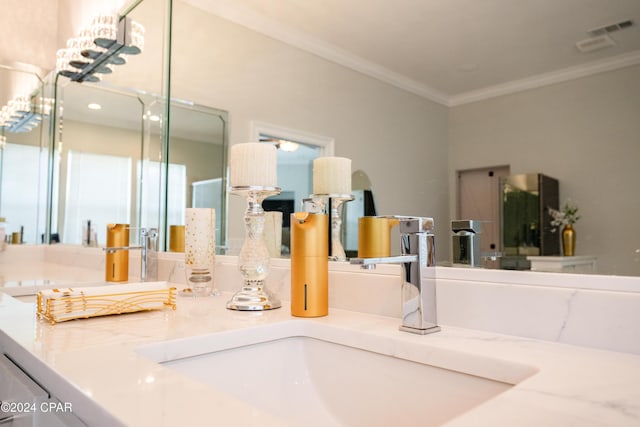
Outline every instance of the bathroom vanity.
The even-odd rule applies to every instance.
[[[260,425],[327,425],[514,426],[525,425],[636,426],[640,424],[640,283],[639,278],[501,271],[463,268],[436,268],[439,333],[423,336],[398,331],[401,310],[398,266],[382,265],[372,272],[344,263],[331,263],[329,276],[330,308],[328,317],[303,319],[290,316],[288,259],[272,260],[269,288],[284,301],[281,309],[258,312],[227,311],[225,304],[242,283],[235,257],[217,256],[216,282],[223,295],[204,299],[179,298],[176,311],[170,309],[63,322],[53,325],[36,319],[34,302],[0,293],[0,349],[46,393],[72,409],[73,418],[91,426]],[[49,246],[36,257],[26,247],[17,252],[0,254],[0,267],[8,284],[15,274],[75,275],[78,285],[98,282],[94,277],[77,275],[77,260],[82,256],[87,269],[102,272],[100,260],[105,255],[70,246]],[[159,254],[159,278],[181,288],[185,284],[182,255]],[[138,270],[132,255],[132,273]],[[13,270],[6,267],[9,255]]]

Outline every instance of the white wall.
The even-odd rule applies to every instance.
[[[56,49],[65,48],[67,39],[78,35],[83,26],[90,24],[93,17],[99,14],[119,12],[131,0],[29,0],[35,3],[57,3],[60,12],[57,16],[58,30],[56,40]]]
[[[447,167],[447,108],[358,73],[206,13],[180,2],[174,2],[172,63],[172,96],[192,100],[197,103],[230,111],[230,144],[249,141],[250,121],[256,120],[311,133],[335,138],[335,156],[351,157],[353,170],[362,169],[370,175],[380,214],[434,216],[438,230],[438,260],[449,259],[448,207],[449,193]],[[229,238],[243,237],[242,216],[245,203],[236,196],[230,196],[229,219]]]
[[[49,70],[55,67],[58,24],[57,20],[58,14],[58,0],[2,0],[2,10],[0,14],[0,26],[2,33],[0,40],[0,64],[11,65],[16,62],[30,64],[44,70]],[[42,72],[40,76],[44,76],[47,72]]]
[[[582,217],[575,227],[577,232],[577,255],[596,255],[598,259],[598,272],[604,274],[640,275],[640,194],[638,188],[640,174],[640,65],[452,108],[449,117],[449,158],[451,195],[450,208],[454,213],[455,193],[455,171],[488,166],[510,164],[512,174],[538,172],[560,179],[560,203],[570,198],[578,204]]]
[[[82,26],[88,24],[91,18],[97,13],[121,9],[127,0],[3,0],[2,5],[3,11],[0,15],[0,27],[3,35],[0,39],[0,64],[19,62],[33,65],[43,70],[41,76],[55,68],[57,50],[65,47],[67,38],[77,35]]]

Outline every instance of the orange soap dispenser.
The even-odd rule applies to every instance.
[[[105,282],[124,282],[128,281],[129,267],[129,251],[124,249],[129,246],[129,224],[107,224],[107,236],[106,241],[107,247],[105,267]],[[111,250],[108,248],[114,248]]]
[[[291,215],[291,315],[299,317],[319,317],[328,315],[328,215],[321,213],[297,212]]]

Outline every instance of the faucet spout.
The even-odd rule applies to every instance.
[[[351,264],[359,265],[364,269],[373,269],[378,264],[397,264],[401,265],[402,320],[401,331],[409,332],[423,335],[441,331],[437,324],[436,301],[435,258],[433,223],[432,218],[408,217],[394,217],[400,220],[401,244],[401,256],[374,258],[354,258],[350,260]]]
[[[108,253],[115,253],[119,251],[130,250],[142,249],[142,246],[125,246],[121,247],[104,247],[103,250],[104,251]]]
[[[364,269],[369,269],[369,267],[374,267],[378,264],[399,264],[409,262],[417,262],[417,255],[402,255],[400,256],[385,257],[371,258],[354,258],[350,259],[350,264],[360,265]]]

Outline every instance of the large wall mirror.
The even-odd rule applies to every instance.
[[[154,98],[154,94],[165,94],[166,80],[164,51],[168,4],[172,5],[171,64],[171,96],[192,102],[197,115],[201,113],[198,106],[208,106],[211,119],[204,122],[221,124],[222,134],[233,144],[254,140],[251,123],[263,122],[335,139],[334,155],[353,159],[352,169],[367,171],[378,214],[420,215],[434,217],[437,229],[437,258],[441,265],[451,260],[451,220],[457,219],[456,172],[500,165],[508,166],[511,174],[540,173],[558,178],[561,203],[570,198],[580,206],[582,217],[576,228],[578,235],[576,255],[596,255],[598,274],[640,275],[639,224],[636,219],[640,206],[635,185],[640,179],[635,161],[640,155],[640,121],[636,120],[640,111],[640,67],[636,57],[618,63],[625,66],[599,68],[599,72],[465,104],[445,104],[359,71],[357,67],[325,59],[321,51],[307,52],[290,33],[274,32],[258,15],[197,0],[143,0],[130,11],[146,28],[146,51],[105,80],[111,93],[128,93],[127,88],[136,88],[128,98],[138,117],[150,111],[169,123],[164,131],[195,144],[201,142],[196,136],[182,138],[172,124],[174,111]],[[193,181],[188,170],[183,201],[169,192],[159,193],[160,203],[193,204],[194,185],[225,177],[226,163],[222,160],[220,171],[206,175],[194,166]],[[229,197],[227,218],[219,225],[230,240],[244,238],[242,216],[245,206],[241,198]],[[154,124],[137,117],[149,132],[140,137],[149,157],[138,156],[135,161],[157,161],[153,151],[165,152],[164,139],[152,132]],[[164,229],[180,220],[179,216],[164,219],[157,225]],[[64,127],[73,122],[67,110]],[[176,108],[190,109],[189,104],[179,103]],[[169,153],[167,165],[178,159]],[[63,127],[61,141],[64,150],[66,142]],[[233,2],[249,7],[255,2]],[[138,202],[133,187],[129,196]],[[213,136],[221,131],[210,129]]]
[[[218,211],[217,243],[224,246],[226,234],[225,223],[226,196],[224,183],[228,117],[227,112],[173,97],[167,104],[164,72],[167,58],[165,26],[168,3],[149,0],[136,2],[127,8],[127,16],[145,27],[145,47],[140,55],[125,56],[127,63],[113,68],[113,74],[102,76],[102,81],[94,83],[77,83],[61,76],[54,76],[58,103],[54,140],[51,234],[56,241],[69,244],[105,245],[107,223],[127,223],[135,230],[141,227],[159,228],[159,249],[168,249],[168,230],[171,225],[184,225],[185,207],[213,207]],[[89,224],[96,239],[86,232]],[[131,232],[133,242],[139,233]]]
[[[47,137],[49,122],[50,104],[44,94],[44,83],[41,77],[27,66],[0,66],[0,108],[4,108],[0,115],[0,217],[4,218],[5,230],[11,241],[29,244],[42,243],[45,229],[45,213],[41,208],[46,205],[48,149]]]

